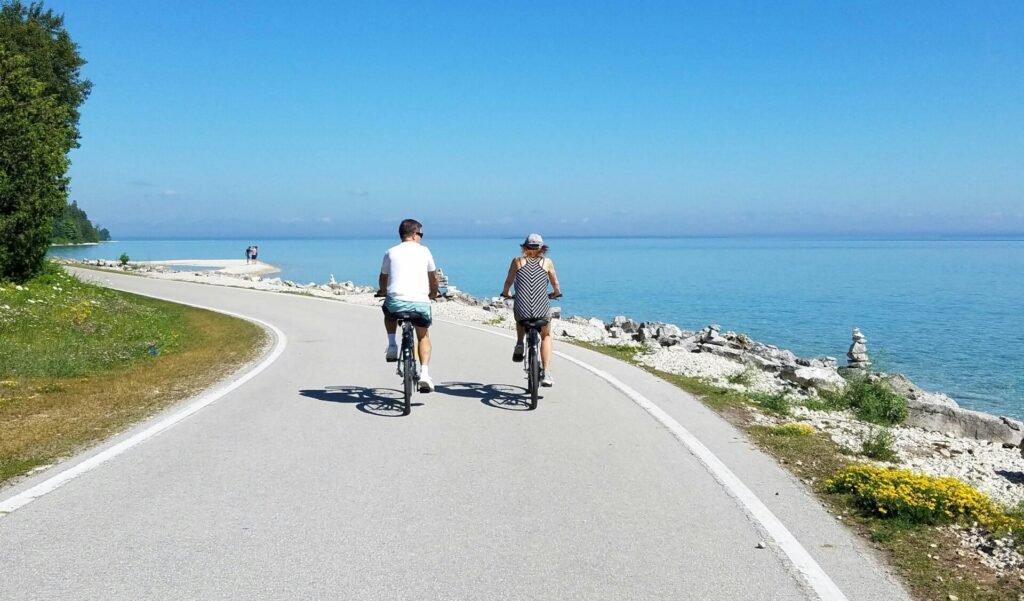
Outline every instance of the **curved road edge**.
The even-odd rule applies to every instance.
[[[760,531],[768,535],[774,542],[783,560],[805,585],[822,601],[848,601],[846,596],[797,539],[758,497],[713,452],[696,438],[692,433],[655,403],[611,374],[563,352],[555,351],[556,355],[578,366],[603,380],[631,400],[662,425],[693,455],[738,504]],[[510,339],[515,339],[510,335],[464,323],[445,320],[456,325]]]
[[[257,318],[234,312],[172,299],[150,294],[144,295],[177,304],[210,311],[242,319],[256,324],[273,335],[273,344],[263,358],[237,371],[226,381],[216,384],[199,395],[180,403],[150,419],[130,428],[129,432],[141,427],[141,430],[116,443],[109,440],[99,445],[99,451],[69,467],[55,466],[58,473],[49,476],[41,475],[42,481],[22,491],[0,501],[0,518],[59,488],[68,482],[94,469],[143,442],[171,428],[207,406],[219,400],[263,372],[282,355],[287,346],[287,336],[277,326]],[[60,463],[67,465],[91,452],[86,450]]]

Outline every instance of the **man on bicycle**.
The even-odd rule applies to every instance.
[[[397,313],[412,313],[418,341],[418,352],[420,361],[419,392],[424,393],[432,392],[434,386],[428,371],[431,349],[428,329],[432,323],[431,301],[438,296],[437,269],[431,252],[422,242],[423,235],[422,224],[412,219],[405,219],[399,226],[400,244],[390,248],[384,255],[379,277],[379,295],[386,295],[383,307],[385,326],[388,338],[386,361],[393,362],[398,360],[398,348],[396,338],[397,320],[392,316]]]

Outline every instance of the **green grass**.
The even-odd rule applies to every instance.
[[[256,356],[264,346],[265,334],[258,326],[229,316],[110,290],[82,282],[50,265],[43,274],[20,288],[2,283],[0,295],[0,483],[78,451],[175,402],[203,390]]]
[[[731,384],[743,386],[750,386],[753,382],[756,374],[755,373],[754,368],[748,367],[742,371],[731,375],[726,378],[726,381]]]
[[[635,365],[638,355],[643,351],[643,347],[632,345],[605,345],[582,341],[573,341],[572,344],[598,352],[627,362]]]
[[[48,264],[41,275],[22,286],[3,285],[0,299],[0,379],[23,378],[63,378],[102,373],[162,353],[176,351],[181,338],[188,332],[184,317],[184,307],[172,306],[83,283],[53,264]]]
[[[761,409],[768,413],[780,416],[784,416],[790,414],[790,403],[783,394],[779,393],[774,394],[758,393],[747,393],[747,398],[755,404]]]

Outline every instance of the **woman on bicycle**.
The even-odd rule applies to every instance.
[[[545,324],[541,330],[541,356],[544,374],[540,385],[547,387],[554,386],[550,370],[550,362],[552,351],[552,342],[550,320],[550,299],[561,295],[560,286],[553,261],[546,257],[548,249],[540,235],[533,233],[528,236],[521,246],[522,254],[512,260],[503,288],[502,296],[509,296],[510,290],[514,285],[515,292],[513,312],[517,323],[517,341],[513,354],[513,361],[519,362],[523,360],[525,329],[521,322],[525,320],[545,320]],[[549,282],[553,291],[549,296],[548,287]]]

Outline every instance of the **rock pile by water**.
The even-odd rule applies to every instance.
[[[871,363],[867,353],[866,338],[859,329],[855,327],[852,332],[852,343],[847,353],[848,361],[848,367],[852,369],[865,370],[870,367]]]

